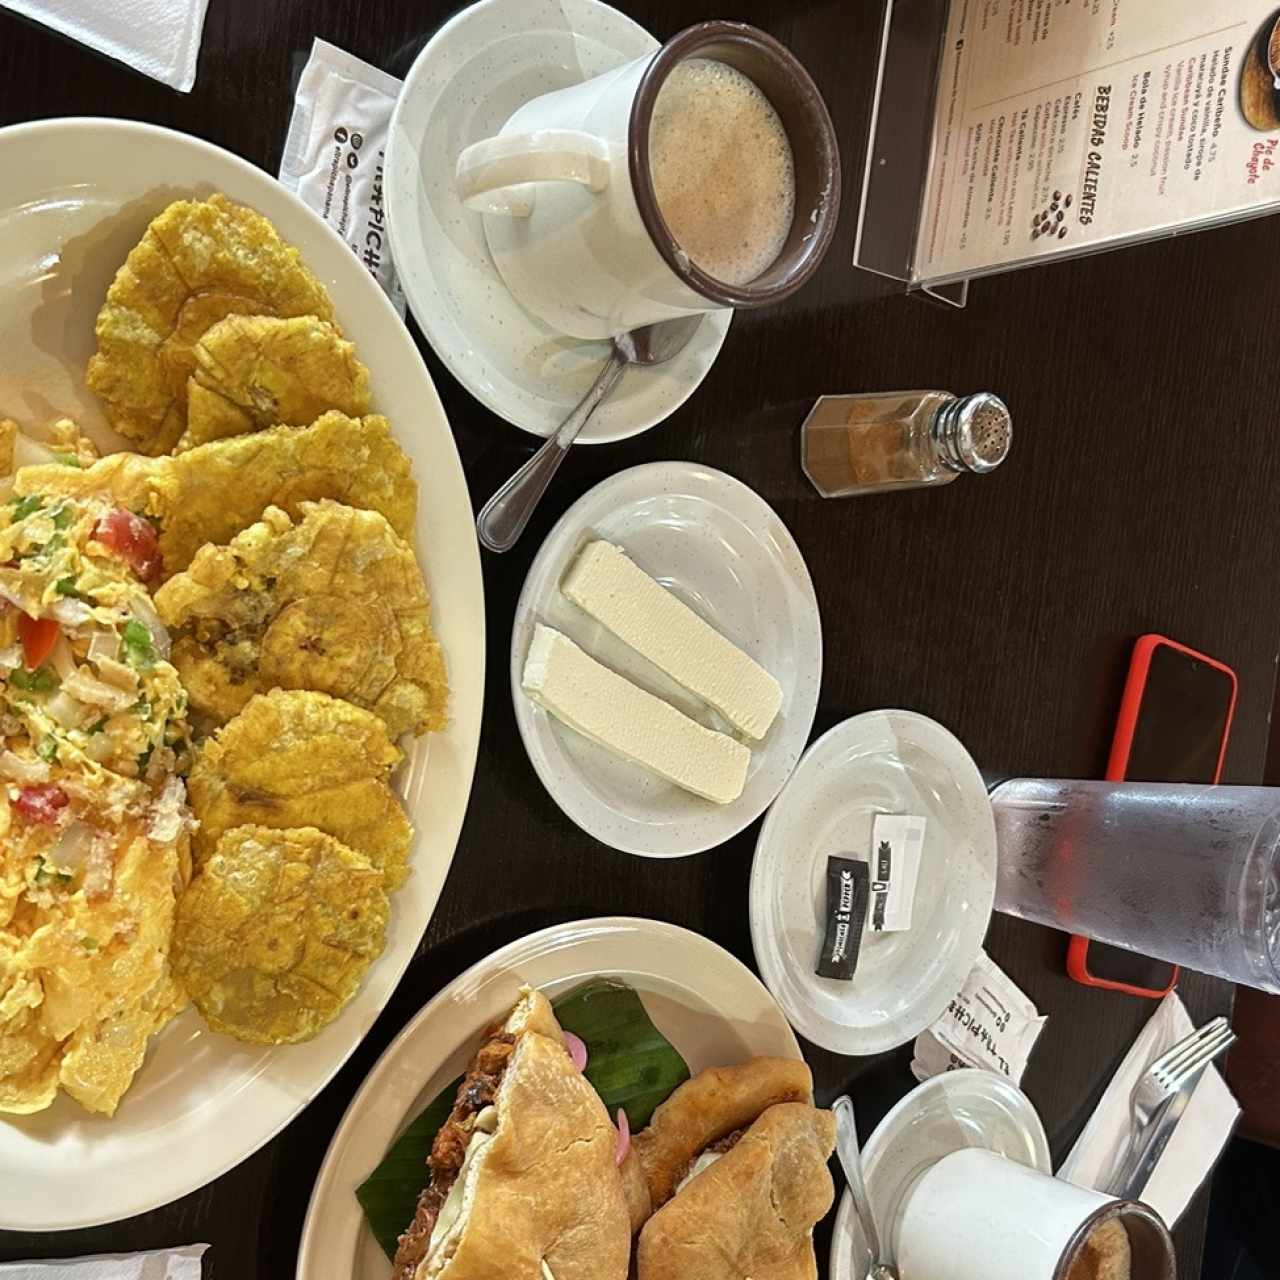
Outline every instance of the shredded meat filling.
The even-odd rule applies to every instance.
[[[514,1036],[500,1032],[492,1035],[478,1053],[457,1091],[452,1111],[435,1138],[427,1162],[430,1172],[428,1184],[420,1195],[414,1220],[400,1237],[393,1270],[393,1280],[412,1280],[422,1260],[426,1257],[436,1220],[463,1163],[470,1140],[475,1116],[493,1102],[514,1048]]]

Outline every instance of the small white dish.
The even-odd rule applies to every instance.
[[[542,94],[584,81],[659,48],[653,36],[616,10],[595,0],[478,0],[438,29],[410,69],[392,118],[386,161],[388,223],[395,263],[414,317],[451,373],[482,403],[514,425],[539,435],[549,436],[585,394],[609,355],[609,344],[567,338],[534,318],[515,302],[495,268],[486,243],[482,215],[464,209],[454,187],[454,163],[464,147],[495,134],[519,106]],[[608,402],[597,410],[579,441],[593,444],[627,438],[661,422],[698,388],[723,344],[733,312],[711,312],[680,357],[660,367],[627,369]]]
[[[812,583],[798,547],[777,515],[755,492],[727,474],[691,463],[663,462],[634,467],[602,482],[576,502],[551,531],[532,564],[514,615],[510,675],[517,725],[536,772],[562,811],[596,839],[624,852],[651,857],[684,857],[722,843],[751,823],[773,801],[800,759],[812,727],[821,677],[822,653],[820,617]],[[620,545],[638,565],[768,670],[783,687],[781,711],[761,743],[754,744],[745,789],[739,799],[723,807],[688,793],[582,737],[533,704],[520,685],[533,628],[540,622],[561,631],[600,661],[710,727],[727,733],[731,726],[564,598],[558,586],[582,546],[598,537]]]
[[[904,1044],[933,1022],[963,985],[976,960],[989,923],[994,896],[996,864],[995,828],[987,791],[976,765],[958,740],[938,723],[914,712],[889,710],[864,713],[837,725],[809,748],[765,821],[757,843],[750,888],[750,926],[760,974],[800,1034],[823,1048],[846,1055],[871,1055]],[[866,861],[870,853],[872,822],[878,814],[906,814],[926,817],[927,823],[910,930],[864,934],[856,973],[850,982],[816,977],[814,969],[824,933],[827,856],[840,855]]]
[[[297,1280],[385,1280],[391,1267],[366,1224],[354,1193],[402,1131],[465,1066],[484,1030],[509,1009],[524,983],[539,988],[552,998],[595,977],[614,977],[628,982],[639,994],[650,1017],[695,1073],[710,1066],[740,1063],[754,1056],[801,1057],[794,1034],[769,994],[747,967],[712,941],[678,927],[648,920],[610,916],[561,925],[528,936],[503,948],[450,983],[417,1014],[381,1056],[357,1092],[331,1142],[313,1190],[298,1252]]]
[[[931,1078],[905,1096],[882,1120],[863,1147],[863,1175],[881,1243],[889,1244],[895,1237],[900,1210],[908,1190],[926,1170],[949,1153],[966,1148],[986,1149],[1050,1175],[1052,1171],[1049,1147],[1041,1120],[1027,1096],[1009,1080],[988,1071],[962,1069]],[[847,1189],[841,1199],[833,1233],[828,1270],[832,1280],[863,1280],[866,1245]]]

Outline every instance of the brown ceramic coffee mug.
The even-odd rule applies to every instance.
[[[829,246],[838,217],[841,183],[838,146],[829,114],[813,81],[790,52],[765,33],[743,24],[718,21],[690,26],[652,54],[585,82],[535,99],[516,111],[497,136],[469,146],[457,159],[457,182],[463,201],[484,215],[487,240],[499,272],[522,305],[562,333],[589,338],[607,337],[656,321],[720,308],[764,306],[788,297],[813,274]],[[750,221],[740,245],[727,240],[715,214],[741,194],[722,165],[726,154],[704,146],[713,159],[701,171],[688,155],[726,120],[738,121],[765,145],[740,148],[742,186],[752,198],[740,202]],[[676,204],[686,227],[704,234],[710,257],[680,243]],[[717,270],[719,261],[747,269],[733,277]],[[717,257],[719,235],[727,254]],[[789,166],[776,158],[789,150]]]

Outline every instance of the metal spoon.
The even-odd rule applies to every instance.
[[[572,444],[598,407],[611,392],[628,364],[645,366],[661,364],[673,358],[687,345],[701,323],[702,315],[692,315],[642,327],[614,338],[611,357],[586,395],[542,447],[490,498],[477,518],[477,533],[482,544],[493,552],[505,552],[515,544]]]
[[[898,1280],[898,1274],[894,1266],[889,1263],[879,1237],[863,1178],[854,1111],[848,1095],[839,1097],[832,1106],[837,1126],[837,1151],[850,1191],[870,1258],[866,1271],[860,1274],[855,1268],[853,1275],[863,1274],[868,1280]]]

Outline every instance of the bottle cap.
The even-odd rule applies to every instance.
[[[1012,422],[1010,411],[1001,399],[991,393],[983,392],[959,398],[939,411],[935,429],[935,435],[945,461],[955,469],[984,474],[994,469],[1005,459],[1011,446]]]

